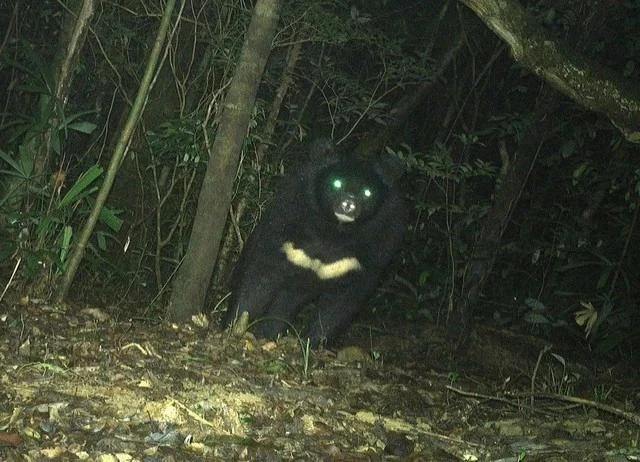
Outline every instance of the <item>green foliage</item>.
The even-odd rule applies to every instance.
[[[43,188],[36,204],[43,206],[47,204],[47,209],[32,208],[30,211],[10,210],[5,218],[7,222],[5,228],[12,252],[4,252],[1,256],[6,259],[19,248],[26,258],[27,277],[36,277],[43,266],[53,265],[55,273],[64,268],[78,218],[86,218],[93,205],[93,197],[99,188],[94,184],[102,174],[103,170],[101,166],[93,166],[80,176],[62,197],[54,192]],[[118,217],[120,212],[105,206],[99,220],[113,232],[118,232],[122,224],[122,219]],[[98,235],[98,247],[105,251],[104,233]]]
[[[9,170],[5,169],[0,170],[0,174],[3,174],[16,177],[27,182],[31,177],[33,170],[33,162],[32,155],[21,145],[19,148],[19,158],[14,160],[12,156],[0,150],[0,159],[4,161],[10,168]],[[9,195],[2,200],[4,201],[8,200]]]
[[[31,168],[41,146],[41,142],[38,138],[48,132],[50,136],[49,142],[54,154],[62,155],[64,148],[64,143],[72,132],[84,134],[90,134],[96,129],[96,124],[87,120],[82,119],[91,114],[95,111],[81,111],[69,114],[65,113],[63,109],[55,100],[53,93],[54,85],[46,59],[36,53],[32,48],[26,46],[21,49],[24,53],[25,64],[4,57],[3,63],[9,67],[22,72],[24,77],[24,83],[16,88],[27,97],[34,97],[37,101],[37,110],[30,112],[18,112],[10,114],[11,120],[2,128],[9,131],[9,143],[19,143],[20,160],[23,166],[30,164]]]
[[[427,153],[413,151],[409,145],[403,144],[397,149],[386,148],[387,154],[400,158],[407,166],[410,183],[417,186],[408,194],[417,214],[417,221],[411,253],[407,259],[410,263],[405,270],[418,276],[399,279],[406,291],[403,296],[411,308],[406,313],[408,318],[439,319],[450,295],[451,279],[460,277],[461,264],[468,259],[473,248],[471,244],[490,204],[489,199],[466,204],[455,200],[455,189],[465,187],[471,195],[475,189],[482,188],[485,182],[495,182],[498,172],[495,166],[480,159],[471,162],[455,160],[450,149],[442,143],[435,142]],[[475,136],[469,135],[458,139],[477,140]]]
[[[563,327],[567,326],[568,322],[564,319],[554,319],[554,317],[558,315],[548,308],[539,300],[530,297],[525,299],[524,304],[519,307],[519,315],[523,321],[531,326],[534,331],[540,330],[548,335],[550,332],[550,328]]]
[[[640,319],[636,303],[638,287],[634,281],[639,277],[634,265],[626,264],[627,259],[635,260],[638,250],[630,252],[637,221],[634,217],[638,203],[638,176],[635,158],[630,157],[622,161],[620,155],[626,150],[618,135],[607,130],[596,130],[590,120],[574,121],[570,124],[560,124],[554,140],[546,150],[556,155],[547,155],[532,177],[514,218],[518,225],[517,230],[507,233],[497,270],[489,283],[496,299],[515,295],[526,302],[517,306],[507,304],[497,309],[497,317],[512,323],[519,319],[536,330],[552,337],[558,329],[563,330],[577,341],[585,343],[596,354],[609,354],[633,344],[634,326]],[[601,152],[616,151],[603,156]]]
[[[26,277],[36,277],[43,268],[53,265],[54,272],[59,272],[64,266],[73,237],[73,231],[79,217],[85,217],[89,212],[97,187],[94,183],[102,175],[102,166],[93,166],[86,170],[65,193],[61,195],[67,172],[61,170],[53,173],[50,182],[42,180],[49,177],[49,172],[37,172],[36,163],[43,164],[44,160],[39,158],[44,151],[43,144],[47,142],[47,135],[55,162],[65,157],[65,142],[72,134],[91,135],[96,127],[95,123],[82,119],[93,111],[80,111],[67,116],[52,101],[50,90],[52,86],[47,70],[40,68],[41,59],[32,53],[27,53],[27,65],[11,61],[7,63],[25,74],[25,84],[19,87],[27,98],[29,94],[37,99],[37,112],[8,113],[9,120],[2,128],[9,145],[15,146],[15,152],[0,150],[0,215],[5,221],[4,232],[10,251],[3,251],[0,257],[5,260],[19,250],[25,258]],[[107,208],[101,216],[101,221],[113,230],[118,230],[122,223],[115,211]]]
[[[196,128],[202,123],[192,117],[188,117],[175,120],[168,121],[161,124],[146,133],[150,150],[158,166],[172,166],[175,161],[180,165],[194,165],[200,163],[206,163],[207,159],[201,157],[207,153],[203,148],[203,141]]]
[[[402,14],[389,15],[384,23],[372,23],[369,19],[380,6],[375,2],[363,3],[361,7],[342,1],[327,2],[286,2],[282,18],[298,27],[296,40],[307,40],[317,45],[310,56],[321,50],[318,61],[312,66],[313,84],[318,92],[317,108],[310,114],[316,117],[303,131],[311,131],[318,125],[330,126],[335,139],[339,139],[351,129],[358,127],[358,131],[364,131],[367,127],[384,125],[389,114],[389,95],[399,91],[403,88],[432,78],[430,56],[421,49],[413,53],[405,52],[414,38],[407,34],[398,34],[398,30],[407,30],[406,19]]]
[[[533,110],[540,95],[541,80],[517,67],[494,35],[470,19],[471,13],[464,8],[455,11],[453,24],[434,19],[441,2],[337,1],[285,2],[279,30],[248,133],[236,197],[244,198],[247,214],[230,228],[251,229],[284,166],[292,165],[298,142],[329,132],[345,152],[388,126],[390,110],[418,84],[432,83],[427,96],[399,132],[387,139],[387,154],[399,157],[408,165],[407,192],[415,211],[408,245],[386,307],[396,317],[399,304],[410,319],[443,321],[460,293],[467,265],[480,239],[484,223],[502,183],[537,117]],[[505,326],[519,327],[552,337],[562,333],[598,353],[622,351],[637,342],[633,327],[640,324],[640,287],[637,209],[640,205],[640,155],[620,137],[609,122],[565,100],[546,115],[555,122],[541,149],[497,247],[484,252],[495,261],[474,313]],[[127,10],[107,4],[92,24],[92,33],[74,73],[69,99],[64,108],[53,100],[52,65],[64,15],[60,1],[21,2],[20,24],[10,30],[0,61],[0,81],[7,82],[0,122],[0,263],[21,254],[27,275],[41,273],[43,261],[53,273],[63,268],[79,227],[93,204],[104,164],[135,90],[157,23],[158,5],[129,4]],[[125,200],[103,210],[88,258],[106,281],[110,276],[128,285],[134,273],[145,283],[150,272],[163,284],[184,255],[197,196],[198,179],[206,161],[205,128],[212,142],[224,97],[251,13],[242,2],[222,2],[217,9],[196,3],[197,17],[186,8],[143,120],[143,135],[136,138],[118,176]],[[640,1],[592,3],[574,1],[528,4],[552,38],[565,40],[573,48],[636,83],[640,75]],[[279,88],[291,43],[304,43],[272,139],[262,139],[270,105]],[[451,43],[454,27],[464,27],[464,44],[434,80],[437,43]],[[132,250],[115,258],[107,251],[126,218]],[[254,154],[262,141],[270,146],[263,158]],[[49,160],[40,159],[48,133]]]
[[[247,325],[247,329],[258,323],[266,321],[280,321],[286,324],[295,338],[300,349],[301,361],[299,372],[303,379],[308,379],[311,371],[312,363],[311,365],[312,353],[310,338],[302,336],[292,323],[285,319],[274,317],[264,317],[252,321]],[[280,373],[285,366],[295,372],[295,368],[290,364],[280,359],[279,360],[271,361],[267,369],[272,373]]]

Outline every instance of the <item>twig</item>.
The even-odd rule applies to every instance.
[[[594,401],[572,396],[549,393],[534,393],[536,398],[562,401],[587,406],[621,417],[635,424],[640,426],[640,415],[625,411],[621,409]],[[529,396],[529,393],[506,393],[510,396],[517,397]]]
[[[10,278],[1,295],[0,296],[0,301],[2,300],[10,285],[16,273],[21,262],[22,257],[19,257],[14,268]]]
[[[166,395],[166,398],[173,402],[177,406],[185,411],[190,416],[200,423],[208,426],[212,428],[216,428],[216,426],[212,423],[180,402],[170,396]]]
[[[638,219],[638,213],[640,210],[640,200],[637,201],[631,225],[628,232],[623,249],[618,262],[616,265],[616,268],[609,291],[608,296],[610,300],[613,295],[618,278],[620,274],[623,262],[626,257],[630,242],[636,226]]]
[[[574,404],[588,406],[623,418],[635,424],[640,426],[640,415],[629,412],[607,405],[590,400],[577,397],[550,393],[532,393],[528,392],[518,393],[510,393],[508,392],[504,395],[514,398],[528,398],[533,396],[540,399],[545,399],[568,402]],[[514,402],[504,397],[493,396],[472,392],[466,391],[450,386],[446,386],[445,388],[460,395],[464,396],[501,402],[513,406],[520,407],[520,404]],[[531,411],[537,411],[535,408]]]
[[[491,401],[495,401],[503,403],[514,407],[521,408],[528,407],[521,403],[513,401],[503,397],[482,394],[480,393],[472,392],[459,389],[452,386],[447,386],[445,388],[462,396],[469,397]],[[542,414],[547,414],[549,413],[535,408],[530,410]],[[530,395],[526,394],[527,398]]]
[[[551,349],[551,345],[546,345],[539,353],[534,369],[531,379],[530,393],[531,393],[530,406],[533,410],[534,405],[535,381],[540,363],[543,356]]]

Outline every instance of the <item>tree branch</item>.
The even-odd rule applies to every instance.
[[[460,0],[468,7],[492,30],[510,46],[513,57],[519,63],[586,108],[604,114],[622,133],[629,142],[640,143],[640,93],[630,83],[612,70],[593,62],[573,51],[568,51],[561,41],[552,39],[528,14],[517,0]]]

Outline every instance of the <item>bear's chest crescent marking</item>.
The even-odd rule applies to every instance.
[[[339,278],[352,271],[358,271],[363,268],[357,258],[353,257],[346,257],[331,263],[325,263],[318,259],[310,257],[303,249],[296,249],[293,242],[287,241],[282,245],[281,249],[289,262],[299,267],[313,271],[319,279],[324,280]]]

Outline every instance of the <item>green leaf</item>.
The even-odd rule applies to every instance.
[[[109,208],[105,206],[101,211],[99,219],[102,222],[115,232],[119,231],[124,221],[116,215],[122,211]]]
[[[87,111],[82,111],[78,112],[66,117],[65,118],[62,124],[62,126],[69,128],[72,124],[73,123],[83,123],[82,121],[78,122],[73,122],[77,119],[86,115],[91,114],[93,114],[97,111],[93,110],[85,110]]]
[[[34,159],[36,155],[37,149],[36,145],[38,140],[34,137],[22,143],[19,147],[19,154],[21,167],[21,171],[26,179],[30,178],[33,171],[34,163]]]
[[[24,177],[21,173],[13,171],[5,170],[0,170],[0,173],[3,174],[19,178],[24,179]]]
[[[549,322],[548,318],[542,315],[541,313],[532,311],[527,313],[524,316],[524,320],[529,323],[532,324],[549,324]]]
[[[66,226],[64,227],[62,243],[60,250],[60,261],[65,262],[70,247],[70,243],[72,238],[73,232],[71,226]]]
[[[545,310],[545,305],[540,301],[534,298],[529,297],[524,302],[526,306],[530,308],[534,311],[536,311],[540,312]]]
[[[79,122],[75,122],[68,125],[68,129],[86,134],[90,134],[96,129],[97,125],[91,122],[85,121],[81,121]]]
[[[565,159],[569,157],[575,153],[576,149],[576,144],[574,140],[569,140],[565,142],[564,142],[560,149],[560,152],[563,158]]]
[[[106,251],[107,249],[105,236],[103,232],[98,231],[96,234],[99,249],[103,250],[101,251]]]
[[[103,173],[103,167],[95,165],[88,169],[85,173],[82,174],[61,200],[58,207],[63,208],[75,201],[77,197]]]
[[[572,175],[574,179],[576,179],[583,175],[588,166],[588,162],[587,164],[586,162],[581,164],[575,169],[574,170]]]
[[[15,171],[14,175],[24,177],[24,175],[21,166],[10,156],[6,153],[4,151],[0,150],[0,158],[10,165]],[[3,172],[10,173],[9,171],[5,171]]]
[[[599,279],[597,283],[597,288],[598,290],[603,288],[607,282],[611,273],[612,268],[610,267],[606,267],[602,272]]]
[[[51,136],[51,147],[56,154],[60,155],[62,151],[61,142],[59,132],[55,131],[52,131]]]

